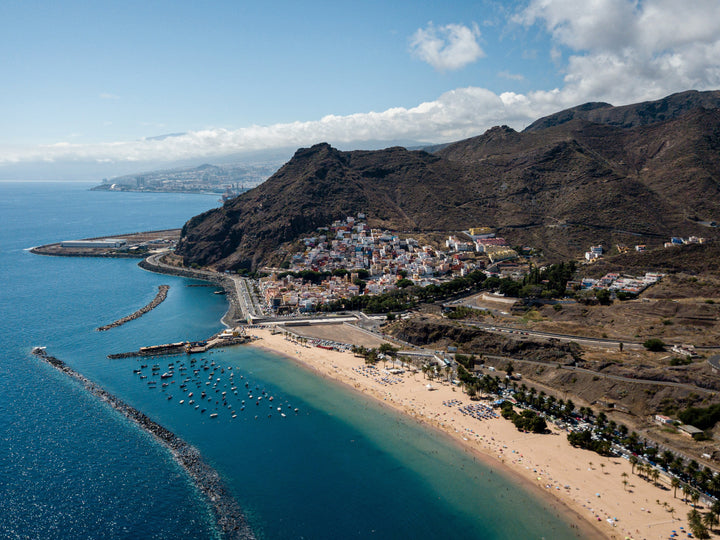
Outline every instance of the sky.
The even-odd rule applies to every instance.
[[[679,91],[720,89],[720,0],[667,0],[379,1],[181,1],[149,0],[120,2],[4,0],[0,7],[0,180],[42,164],[46,175],[56,166],[92,164],[111,172],[122,166],[216,158],[247,151],[308,146],[325,140],[338,146],[356,141],[390,141],[447,142],[481,134],[492,126],[505,124],[520,130],[539,117],[593,100],[619,105],[654,99]]]

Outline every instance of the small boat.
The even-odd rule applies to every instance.
[[[170,400],[174,397],[172,395],[168,395],[167,398],[169,400]]]
[[[172,377],[172,374],[168,372],[166,372],[161,375],[161,379],[164,379]]]
[[[212,413],[210,416],[210,418],[215,418],[219,415],[216,413]]]

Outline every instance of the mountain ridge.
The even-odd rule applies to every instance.
[[[438,148],[433,153],[396,147],[373,151],[340,151],[325,143],[297,150],[294,156],[263,184],[215,209],[192,219],[185,225],[178,249],[186,264],[210,265],[221,269],[256,268],[269,262],[277,264],[287,256],[283,247],[297,238],[337,219],[360,212],[367,213],[369,226],[412,232],[462,230],[472,226],[491,225],[515,244],[531,245],[543,250],[549,259],[574,258],[593,244],[660,242],[674,235],[717,237],[718,229],[703,227],[699,221],[720,221],[720,103],[720,92],[692,92],[675,94],[657,102],[608,109],[604,103],[591,103],[552,115],[546,126],[518,132],[506,126],[495,126],[483,134]],[[602,122],[592,122],[578,113],[603,111]],[[617,119],[631,119],[632,126],[618,125]]]

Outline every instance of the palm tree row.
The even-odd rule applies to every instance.
[[[632,432],[623,424],[619,424],[608,418],[604,412],[595,413],[590,407],[581,407],[577,409],[571,400],[564,401],[537,391],[534,387],[528,387],[525,383],[509,382],[487,375],[480,378],[469,372],[461,361],[458,365],[458,377],[472,397],[481,390],[488,394],[499,394],[504,389],[510,389],[519,404],[545,414],[546,416],[574,425],[580,420],[591,424],[585,437],[603,440],[605,445],[595,444],[595,448],[602,449],[615,445],[622,447],[631,455],[630,460],[634,470],[641,460],[636,456],[643,456],[649,463],[639,470],[640,474],[657,484],[660,472],[654,465],[658,466],[697,491],[720,498],[720,476],[707,467],[702,467],[694,460],[687,461],[668,450],[661,451],[656,447],[642,439],[636,432]]]

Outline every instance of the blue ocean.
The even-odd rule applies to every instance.
[[[185,390],[179,382],[153,388],[134,371],[141,366],[136,358],[109,360],[107,354],[136,350],[141,346],[206,338],[222,328],[220,320],[227,308],[225,298],[189,279],[153,274],[137,267],[137,260],[45,257],[27,252],[33,246],[65,240],[180,227],[190,217],[220,204],[215,195],[115,193],[90,191],[84,183],[0,183],[0,312],[3,316],[0,337],[0,538],[43,539],[114,538],[210,539],[220,537],[210,505],[163,445],[72,380],[29,354],[33,346],[46,346],[48,352],[195,446],[236,498],[256,536],[263,539],[429,538],[528,539],[537,538],[570,539],[578,536],[552,509],[441,436],[367,399],[312,374],[281,357],[240,346],[206,354]],[[152,300],[161,284],[171,285],[166,302],[140,318],[104,333],[94,329],[131,313]],[[193,374],[188,356],[152,360],[164,371],[171,362]],[[200,409],[190,402],[189,392],[209,394]]]

